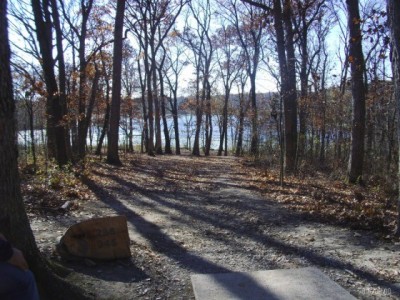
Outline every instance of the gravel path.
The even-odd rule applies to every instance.
[[[153,158],[138,155],[125,159],[123,167],[115,167],[96,162],[85,181],[95,198],[81,204],[81,208],[66,215],[32,219],[32,227],[40,248],[51,256],[56,239],[71,225],[80,220],[95,217],[119,214],[127,216],[131,242],[132,259],[114,262],[96,262],[88,261],[62,263],[76,272],[71,272],[69,278],[83,286],[97,299],[194,299],[190,278],[191,273],[215,273],[292,268],[315,266],[359,299],[395,299],[400,297],[400,245],[379,238],[370,232],[356,231],[311,220],[303,214],[288,211],[272,199],[268,199],[257,187],[259,182],[248,177],[249,172],[240,159],[229,157],[194,158],[186,155],[180,157],[166,156]]]

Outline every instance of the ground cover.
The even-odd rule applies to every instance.
[[[83,169],[66,172],[52,180],[43,181],[26,175],[24,179],[24,196],[32,226],[39,247],[46,255],[67,268],[66,277],[84,287],[95,299],[194,299],[189,276],[196,273],[215,273],[292,268],[311,266],[318,268],[357,297],[364,299],[384,298],[393,299],[399,297],[400,242],[390,235],[394,219],[394,209],[382,194],[327,178],[322,175],[289,177],[284,185],[280,187],[274,170],[261,170],[251,161],[245,158],[225,157],[160,156],[154,157],[134,154],[123,156],[123,167],[110,166],[94,157]],[[61,261],[54,249],[57,241],[70,225],[84,219],[117,214],[127,216],[131,242],[132,259],[109,262],[102,262],[87,260]]]

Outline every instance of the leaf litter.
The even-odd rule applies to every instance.
[[[398,274],[400,242],[390,235],[393,225],[393,207],[382,195],[364,188],[354,187],[339,181],[333,181],[322,175],[307,178],[289,177],[283,187],[279,185],[276,171],[257,169],[244,158],[224,157],[161,156],[153,157],[136,154],[123,155],[123,167],[110,166],[94,157],[83,171],[73,172],[69,180],[56,182],[53,188],[37,178],[25,176],[23,180],[23,193],[34,234],[41,251],[50,258],[73,271],[67,277],[91,292],[95,299],[194,299],[190,281],[190,274],[260,270],[316,266],[358,298],[373,299],[380,291],[379,298],[397,299],[395,284],[399,282]],[[81,261],[62,261],[54,250],[55,243],[71,224],[85,219],[114,214],[127,214],[131,241],[132,258],[124,261],[85,263]],[[60,209],[67,201],[75,201],[78,205]]]

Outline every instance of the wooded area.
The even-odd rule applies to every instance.
[[[12,63],[19,120],[19,130],[31,130],[27,148],[35,164],[38,144],[46,143],[46,157],[55,159],[60,166],[81,161],[95,146],[97,155],[106,150],[108,160],[118,162],[116,147],[125,145],[126,151],[142,151],[150,154],[179,153],[184,138],[182,127],[186,127],[186,146],[195,155],[209,155],[211,150],[218,150],[218,154],[248,154],[278,162],[281,147],[286,172],[292,172],[307,164],[348,167],[348,179],[352,182],[362,181],[365,172],[369,175],[397,169],[396,106],[391,65],[390,31],[385,4],[381,1],[349,1],[346,6],[342,1],[209,1],[128,1],[117,17],[115,3],[93,1],[55,1],[11,2],[9,10],[12,49],[14,53]],[[276,81],[269,91],[259,92],[258,86],[263,78]],[[192,116],[196,119],[179,124],[186,116]],[[38,141],[38,130],[45,130],[43,137]],[[219,143],[212,143],[217,131]],[[141,136],[134,144],[134,134]],[[335,38],[334,45],[328,38]]]
[[[0,3],[0,183],[0,228],[4,234],[14,237],[12,242],[25,251],[33,270],[40,270],[38,282],[55,281],[49,296],[67,282],[53,273],[40,255],[33,239],[21,194],[18,167],[30,169],[34,175],[47,172],[54,163],[59,169],[78,168],[82,173],[93,155],[104,157],[110,165],[121,165],[120,156],[126,153],[145,153],[152,157],[166,154],[179,156],[184,148],[194,156],[248,156],[266,170],[279,170],[279,180],[282,187],[287,177],[320,171],[351,184],[373,187],[385,191],[385,205],[398,210],[396,235],[400,235],[399,158],[400,124],[400,3],[395,0],[197,0],[123,0],[113,1],[91,0],[9,0]],[[81,291],[71,288],[74,297],[84,297]],[[269,79],[268,91],[261,83]]]

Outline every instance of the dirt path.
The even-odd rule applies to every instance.
[[[400,244],[386,242],[370,232],[356,231],[311,220],[303,214],[288,211],[275,201],[268,199],[257,187],[260,183],[248,177],[249,171],[239,159],[231,157],[194,158],[189,156],[168,156],[152,158],[145,156],[132,156],[124,161],[124,167],[115,167],[100,163],[94,164],[89,177],[85,182],[96,197],[82,204],[82,208],[63,216],[32,219],[32,226],[38,243],[42,250],[50,255],[56,239],[73,223],[90,217],[120,214],[127,215],[133,256],[132,260],[113,262],[87,262],[64,263],[68,267],[75,270],[69,277],[90,291],[95,299],[194,299],[190,281],[190,274],[262,270],[314,266],[319,268],[331,278],[359,298],[367,299],[382,298],[394,299],[400,296]],[[397,283],[391,282],[394,277]]]

